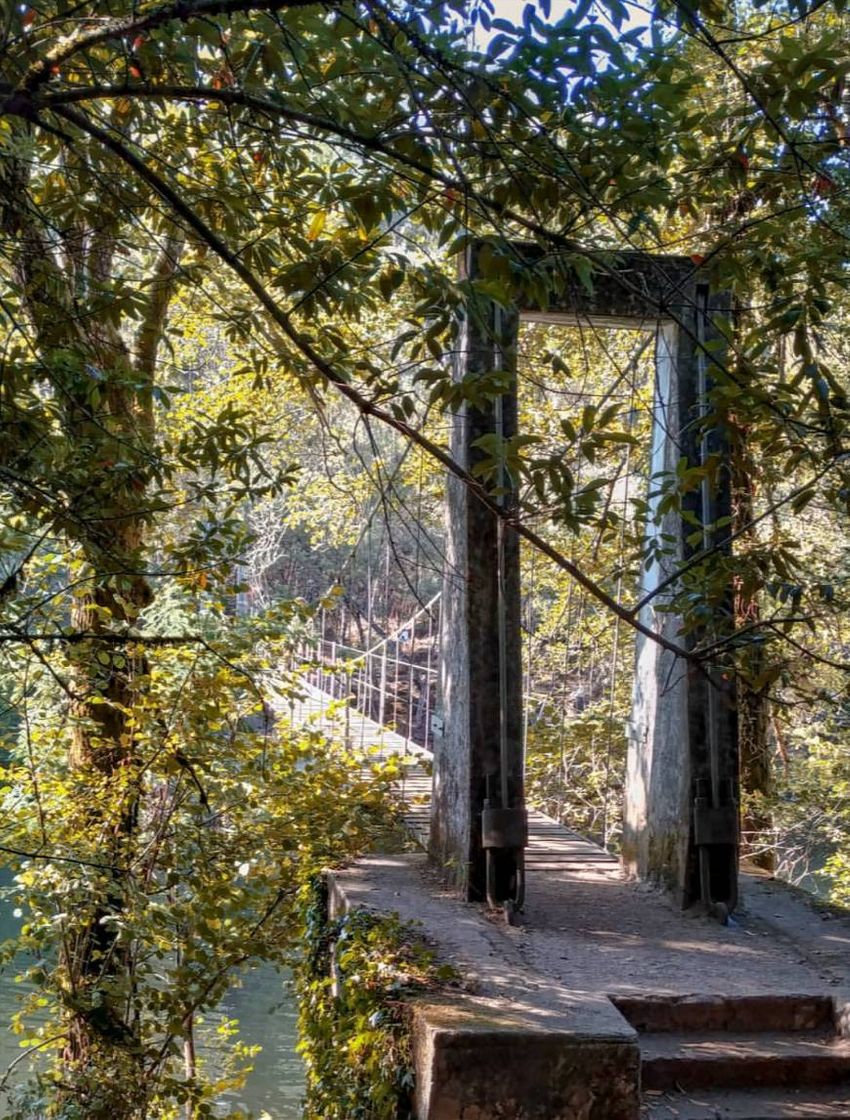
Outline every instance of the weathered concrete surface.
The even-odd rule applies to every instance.
[[[424,939],[433,945],[440,957],[460,969],[465,988],[449,999],[419,1004],[414,1012],[413,1039],[416,1064],[417,1120],[636,1120],[639,1109],[639,1081],[636,1033],[602,992],[567,991],[530,968],[502,929],[479,909],[441,891],[420,855],[376,856],[329,875],[329,892],[332,914],[358,907],[419,922]]]
[[[397,911],[404,920],[418,921],[446,959],[458,963],[475,994],[548,1005],[587,1016],[595,1009],[597,1027],[606,1030],[623,1021],[606,997],[637,996],[743,996],[824,995],[842,1005],[850,1000],[850,918],[832,915],[808,903],[802,895],[769,878],[743,875],[743,904],[739,920],[725,927],[701,915],[681,913],[663,893],[626,881],[615,862],[592,843],[575,839],[570,853],[553,862],[533,847],[529,851],[531,900],[515,929],[448,894],[428,869],[424,854],[370,858],[332,875],[351,903],[382,911]]]
[[[530,812],[530,841],[526,856],[529,896],[519,929],[483,920],[478,909],[444,893],[437,878],[427,873],[424,854],[405,858],[372,857],[341,874],[362,905],[395,910],[438,931],[449,959],[476,962],[470,973],[493,992],[508,995],[531,970],[530,986],[540,987],[540,975],[570,992],[591,990],[611,995],[774,995],[825,994],[848,1003],[846,1031],[850,1032],[850,918],[825,909],[801,891],[795,890],[763,873],[741,875],[742,906],[734,921],[724,926],[695,912],[682,913],[664,893],[625,878],[615,857],[542,814]],[[415,785],[416,811],[425,813],[426,782]]]
[[[817,903],[799,889],[792,889],[763,872],[755,872],[742,877],[746,911],[757,926],[769,929],[786,949],[796,954],[800,966],[816,973],[831,995],[834,1003],[834,1027],[841,1037],[850,1039],[850,915],[842,915]]]
[[[646,325],[651,329],[659,322],[678,321],[692,309],[692,287],[699,273],[690,257],[652,254],[636,251],[590,253],[581,249],[578,255],[594,264],[592,290],[584,283],[574,265],[576,255],[564,250],[544,250],[534,243],[513,242],[491,245],[491,259],[485,262],[488,273],[517,284],[516,301],[528,318],[537,321],[565,321],[617,328]]]
[[[449,1002],[423,1002],[416,1016],[420,1120],[527,1120],[603,1120],[607,1116],[631,1118],[637,1035],[609,997],[631,1003],[656,1029],[763,1030],[769,1017],[778,1029],[799,1032],[827,1028],[831,1006],[833,1029],[850,1033],[850,920],[810,904],[804,896],[766,877],[745,875],[740,922],[724,927],[699,914],[683,914],[666,895],[626,880],[610,855],[553,822],[533,829],[528,858],[532,901],[520,927],[510,927],[444,890],[422,854],[371,857],[330,876],[333,909],[357,906],[419,922],[423,937],[460,970],[464,983]],[[681,1093],[650,1108],[651,1116],[676,1116],[713,1117]],[[745,1120],[768,1116],[818,1116],[822,1113],[719,1111],[720,1116]],[[519,1083],[529,1103],[530,1112],[515,1111]],[[822,1112],[830,1120],[850,1115],[848,1109]],[[542,1085],[547,1104],[534,1095]]]
[[[418,1006],[414,1013],[414,1041],[417,1073],[416,1112],[418,1120],[634,1120],[638,1115],[639,1054],[633,1041],[594,1036],[583,1030],[580,1017],[548,1015],[536,1009],[508,1008],[492,1000],[466,998],[462,1001]]]
[[[500,722],[504,719],[508,759],[506,778],[507,808],[523,805],[522,708],[522,678],[518,535],[507,525],[503,531],[503,568],[501,593],[504,612],[504,648],[500,650],[499,613],[498,519],[460,480],[449,474],[446,501],[446,561],[442,601],[438,695],[438,721],[434,737],[434,779],[429,850],[448,881],[464,896],[480,900],[486,898],[485,859],[481,841],[481,814],[488,797],[494,807],[501,806]],[[487,299],[469,301],[457,348],[455,382],[492,377],[497,370],[504,376],[503,394],[494,399],[492,388],[478,400],[464,402],[451,416],[451,449],[454,460],[470,471],[492,453],[477,445],[483,437],[498,435],[508,440],[517,433],[516,348],[518,319]],[[516,501],[511,482],[505,477],[499,501],[510,510]],[[469,249],[466,273],[471,280],[478,275],[477,248]],[[500,702],[500,660],[504,658],[504,717]],[[511,897],[510,883],[500,883],[499,898]],[[491,479],[485,485],[493,491],[497,483]]]
[[[832,1031],[835,1026],[835,1008],[833,999],[827,995],[740,995],[730,994],[722,996],[698,995],[646,995],[617,997],[613,1002],[638,1032],[655,1033],[778,1032]]]
[[[723,1086],[727,1088],[754,1088],[764,1086],[815,1086],[846,1083],[850,1080],[850,1042],[824,1032],[770,1033],[709,1032],[703,1036],[670,1032],[644,1036],[641,1041],[642,1083],[645,1090],[669,1091]]]
[[[627,759],[622,843],[624,864],[630,874],[660,883],[681,903],[691,857],[692,834],[690,823],[694,776],[688,745],[688,664],[643,635],[636,636],[635,673]],[[672,475],[682,452],[673,436],[680,428],[677,372],[681,334],[678,325],[670,323],[661,328],[656,340],[656,371],[649,476],[655,482],[648,497],[650,522],[657,517],[658,506],[664,495],[660,488],[660,475]],[[683,542],[678,511],[671,511],[646,532],[667,536],[667,554],[658,556],[653,565],[643,571],[638,593],[640,600],[657,590],[683,563]],[[640,623],[667,640],[679,643],[680,619],[664,609],[669,593],[646,604],[640,611]]]
[[[786,1087],[755,1090],[701,1089],[690,1093],[655,1094],[647,1100],[641,1120],[846,1120],[850,1113],[850,1090],[831,1086],[825,1089],[812,1091],[811,1086],[794,1091]]]
[[[736,902],[738,749],[734,678],[689,664],[642,634],[637,636],[634,693],[628,752],[622,849],[624,865],[631,874],[663,886],[684,910],[701,897],[699,836],[695,833],[695,796],[699,789],[710,792],[715,806],[728,806],[729,842],[706,845],[702,854],[713,899],[733,910]],[[703,413],[711,407],[706,397],[712,382],[700,344],[712,338],[712,315],[717,311],[728,314],[728,300],[712,300],[705,285],[691,279],[685,288],[677,322],[661,323],[657,336],[647,540],[662,549],[642,576],[640,622],[666,640],[688,647],[700,635],[680,636],[681,619],[669,609],[670,599],[682,590],[682,581],[674,576],[703,547],[728,553],[728,529],[713,530],[714,523],[730,517],[731,487],[727,444],[719,422],[703,430]],[[720,463],[713,480],[685,490],[679,506],[667,504],[669,486],[683,462],[697,468],[713,456]],[[726,588],[726,599],[713,607],[718,629],[707,636],[711,641],[727,633],[731,625],[731,588]]]

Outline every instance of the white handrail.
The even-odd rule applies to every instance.
[[[402,624],[391,634],[382,639],[372,647],[363,652],[367,654],[372,654],[378,650],[383,645],[393,640],[398,641],[398,636],[402,631],[412,627],[419,618],[423,616],[426,612],[430,614],[432,608],[441,597],[442,592],[437,592],[432,598]]]
[[[374,720],[377,706],[377,723],[381,728],[388,713],[397,715],[400,703],[407,711],[406,734],[401,735],[408,747],[416,751],[428,751],[433,688],[439,673],[434,663],[435,626],[434,608],[442,596],[439,592],[389,634],[365,650],[326,637],[324,611],[320,633],[307,640],[312,647],[312,666],[307,669],[307,677],[319,691],[346,702],[346,710],[354,710],[366,719]],[[424,616],[428,617],[427,637],[423,640],[428,662],[424,665],[399,655],[399,646],[406,640],[416,645],[416,623]],[[419,729],[421,742],[411,737],[415,724]],[[378,661],[379,682],[375,680],[376,657]],[[397,645],[391,654],[389,646],[393,641]],[[401,687],[404,683],[407,688],[407,697]],[[405,722],[402,712],[400,721],[404,728]]]

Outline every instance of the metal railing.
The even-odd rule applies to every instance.
[[[439,592],[388,634],[365,649],[351,643],[350,630],[341,641],[338,616],[332,610],[316,612],[312,633],[297,647],[293,668],[298,677],[314,689],[311,701],[320,719],[326,719],[330,708],[337,733],[350,747],[376,750],[381,762],[389,755],[419,757],[432,754],[439,673],[440,596]],[[550,775],[540,772],[536,793],[546,811],[571,824],[577,811],[589,816],[588,827],[609,843],[613,833],[608,817],[610,791],[607,785],[598,805],[582,796],[576,787],[574,768],[600,764],[584,757],[587,751],[607,762],[617,726],[609,703],[608,721],[603,721],[588,745],[582,738],[571,744],[570,725],[577,718],[564,688],[540,691],[530,663],[532,635],[526,634],[523,682],[523,754],[531,744],[544,744],[542,757],[532,745],[534,758],[549,758]],[[613,685],[600,689],[593,702],[604,705],[606,691],[612,696]],[[545,746],[557,740],[554,753]]]
[[[377,726],[380,746],[388,735],[398,736],[409,753],[430,752],[432,743],[431,717],[434,710],[438,672],[437,657],[440,594],[438,593],[392,632],[364,651],[330,636],[327,612],[320,612],[316,634],[306,641],[299,652],[304,666],[304,678],[318,691],[321,706],[327,701],[344,701],[345,737],[353,745],[366,746],[367,734],[374,744],[374,732],[367,731],[367,719]],[[353,723],[350,717],[353,711],[363,718]]]

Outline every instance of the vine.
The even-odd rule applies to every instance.
[[[299,1005],[300,1052],[306,1064],[307,1090],[303,1120],[406,1120],[412,1116],[414,1073],[411,1039],[411,1011],[414,998],[440,990],[456,977],[453,968],[439,963],[411,924],[402,922],[397,915],[378,915],[357,909],[335,919],[328,919],[327,886],[321,877],[315,878],[304,893],[304,954],[295,979]]]

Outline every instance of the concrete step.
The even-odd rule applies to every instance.
[[[850,1042],[825,1031],[772,1033],[764,1032],[718,1032],[701,1036],[668,1032],[642,1034],[639,1039],[641,1055],[642,1085],[645,1090],[667,1090],[701,1088],[753,1088],[767,1086],[808,1086],[845,1083],[850,1087]]]
[[[829,995],[792,994],[741,996],[736,997],[704,995],[642,995],[636,996],[620,996],[612,998],[615,1005],[634,1028],[640,1032],[732,1031],[745,1032],[769,1031],[774,1032],[793,1031],[830,1030],[834,1022],[834,1003]]]
[[[850,1088],[833,1087],[826,1089],[797,1089],[789,1087],[757,1090],[697,1090],[689,1092],[652,1092],[645,1094],[640,1120],[846,1120],[850,1115]]]

